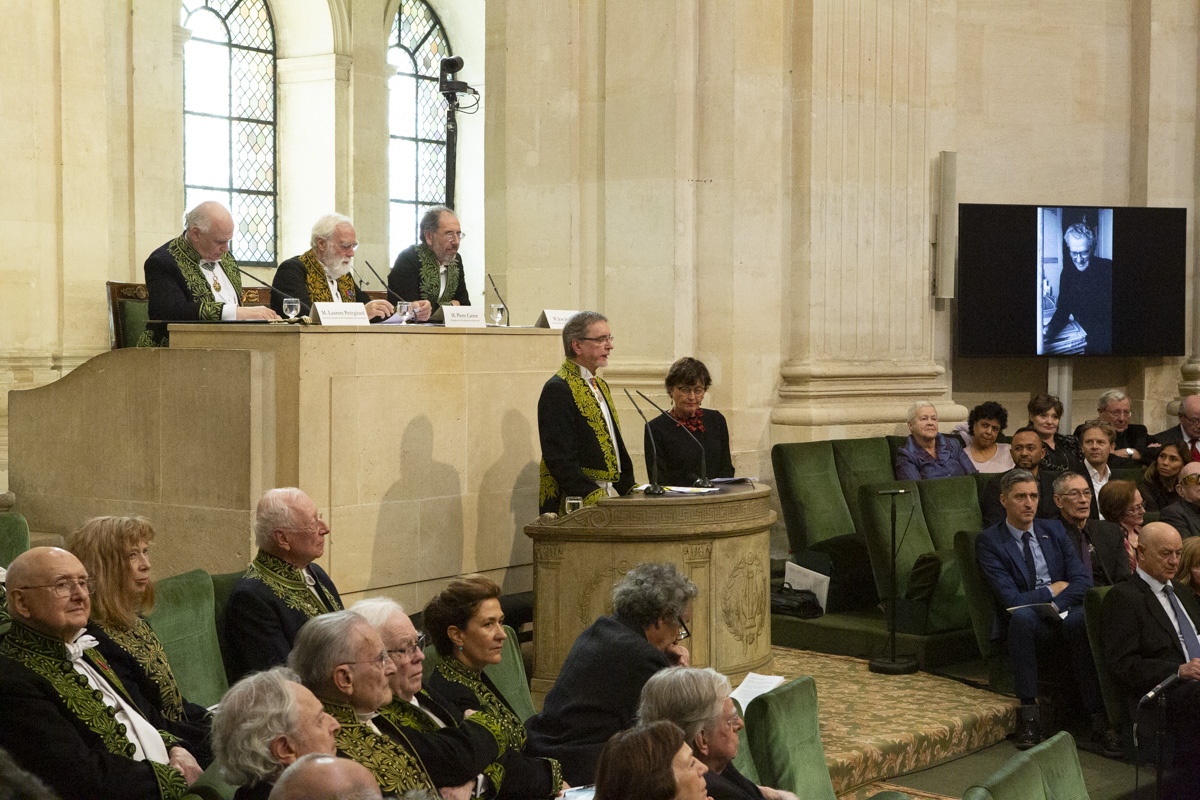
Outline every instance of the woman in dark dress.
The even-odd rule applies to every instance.
[[[1191,459],[1188,449],[1180,442],[1168,442],[1163,444],[1155,460],[1148,465],[1145,470],[1142,490],[1147,512],[1160,512],[1166,507],[1180,499],[1175,487],[1181,470]]]
[[[134,701],[150,717],[152,708],[167,722],[168,732],[186,741],[201,766],[207,767],[211,761],[209,737],[212,716],[204,707],[189,702],[182,696],[161,642],[143,617],[154,607],[154,585],[150,578],[149,546],[156,534],[148,521],[140,516],[91,518],[69,537],[68,548],[82,563],[97,585],[91,597],[90,632],[98,639],[100,652],[113,668]]]
[[[734,469],[731,459],[727,424],[722,414],[714,409],[701,409],[701,403],[712,382],[710,374],[702,361],[685,356],[674,363],[666,376],[665,385],[673,403],[668,413],[652,418],[644,433],[644,447],[648,475],[654,476],[654,453],[656,444],[658,455],[657,481],[660,485],[691,486],[701,476],[700,449],[688,431],[703,445],[706,477],[734,477]]]
[[[483,670],[487,665],[500,663],[506,634],[499,599],[501,588],[487,577],[467,576],[453,581],[425,606],[422,621],[440,656],[436,669],[428,681],[430,691],[446,701],[461,715],[468,710],[484,711],[498,722],[507,738],[509,750],[483,772],[497,789],[496,798],[549,798],[570,787],[564,783],[559,762],[551,758],[537,758],[524,755],[527,734],[522,721]]]
[[[1030,426],[1038,433],[1043,442],[1044,454],[1040,467],[1060,471],[1070,470],[1082,472],[1084,461],[1082,452],[1078,441],[1074,436],[1058,433],[1059,422],[1063,413],[1063,405],[1056,396],[1045,394],[1038,394],[1030,400],[1027,406]]]

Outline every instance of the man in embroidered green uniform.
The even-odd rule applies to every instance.
[[[214,201],[205,201],[185,214],[183,233],[155,250],[144,263],[145,282],[149,298],[148,316],[151,321],[177,321],[200,320],[213,322],[239,320],[278,319],[277,313],[266,307],[240,305],[241,277],[235,260],[229,251],[234,231],[234,223],[228,209]],[[138,342],[138,346],[163,346],[167,344],[166,324],[149,328]]]
[[[64,800],[106,797],[173,799],[181,797],[201,771],[192,755],[141,713],[115,674],[94,648],[97,642],[84,629],[90,613],[90,582],[85,568],[73,554],[59,548],[38,547],[19,555],[9,567],[7,604],[14,623],[0,646],[0,746],[9,751],[23,767],[44,780]]]
[[[325,538],[330,532],[313,501],[298,488],[289,487],[270,490],[261,499],[256,509],[255,535],[258,552],[241,580],[235,585],[226,604],[219,626],[222,654],[228,679],[232,683],[249,673],[285,663],[299,630],[310,618],[343,608],[339,593],[328,575],[314,561],[323,555]]]
[[[562,513],[566,496],[581,496],[585,505],[595,504],[601,497],[627,494],[634,485],[632,462],[623,442],[615,408],[607,383],[594,374],[606,364],[614,343],[606,317],[596,312],[582,311],[572,317],[563,329],[562,336],[566,359],[558,371],[544,386],[538,404],[538,420],[541,449],[539,504],[541,513]]]
[[[413,789],[433,790],[435,783],[403,731],[377,712],[393,698],[389,679],[395,672],[395,667],[378,634],[364,618],[352,611],[342,611],[313,618],[301,629],[289,658],[289,665],[341,726],[335,735],[338,754],[362,764],[372,772],[384,793],[399,796]],[[475,785],[472,781],[453,789],[468,798]]]
[[[278,266],[272,284],[278,291],[272,293],[271,305],[276,312],[281,313],[283,297],[294,297],[300,301],[302,311],[313,302],[356,302],[365,304],[368,319],[387,318],[394,314],[394,307],[386,299],[374,300],[356,284],[351,273],[353,255],[358,246],[356,233],[351,220],[343,215],[334,213],[322,216],[314,225],[310,237],[310,249],[303,254],[286,260]]]
[[[424,321],[442,305],[470,305],[470,297],[465,282],[463,262],[458,253],[461,240],[465,235],[461,230],[457,216],[447,206],[435,206],[425,213],[419,225],[420,242],[407,248],[398,255],[388,278],[389,289],[398,296],[414,303],[420,321]]]

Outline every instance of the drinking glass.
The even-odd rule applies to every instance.
[[[412,320],[413,316],[411,312],[412,307],[410,303],[398,303],[396,309],[396,310],[400,317],[401,323],[399,324],[406,324]]]
[[[292,319],[296,317],[300,310],[300,303],[298,298],[290,297],[285,297],[282,302],[282,307],[284,314],[288,319]]]
[[[568,496],[565,500],[565,512],[569,514],[575,511],[581,510],[583,506],[583,498],[579,496]]]
[[[491,316],[495,325],[499,325],[503,317],[505,309],[503,304],[491,304]]]

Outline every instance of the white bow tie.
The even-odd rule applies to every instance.
[[[81,633],[74,641],[66,644],[66,646],[70,660],[74,662],[80,660],[86,650],[97,647],[99,643],[97,639],[89,634],[85,633]]]

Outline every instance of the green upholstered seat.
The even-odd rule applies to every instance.
[[[860,439],[843,439],[831,441],[838,478],[856,532],[865,533],[864,515],[860,505],[860,487],[866,484],[894,480],[893,456],[889,449],[887,440],[881,437]]]
[[[1112,586],[1099,586],[1088,590],[1084,599],[1085,624],[1099,681],[1106,714],[1111,728],[1124,734],[1126,729],[1130,724],[1130,719],[1123,694],[1113,679],[1104,656],[1103,629],[1101,609],[1103,599]]]
[[[918,481],[917,487],[925,517],[926,525],[935,549],[939,551],[952,551],[954,547],[954,538],[959,530],[982,530],[983,524],[976,481],[974,476],[955,477]]]
[[[1032,748],[1015,756],[1000,769],[980,783],[970,787],[964,795],[964,800],[1085,800],[1089,799],[1074,740],[1069,733],[1063,731]]]
[[[240,579],[245,576],[245,569],[241,571],[210,575],[213,590],[214,614],[214,619],[219,622],[232,591]]]
[[[505,630],[508,636],[504,643],[500,663],[487,666],[484,671],[523,722],[535,713],[516,630],[505,624]],[[425,660],[423,666],[424,681],[431,676],[440,657],[433,646],[429,645],[425,650]]]
[[[858,528],[851,514],[840,483],[831,441],[777,444],[772,447],[771,456],[776,486],[790,546],[793,553],[805,551],[815,543],[856,532]]]
[[[228,687],[218,642],[214,612],[213,586],[210,576],[202,570],[194,570],[156,582],[156,606],[147,619],[161,641],[183,695],[192,702],[207,706],[217,703]]]
[[[188,793],[184,795],[183,800],[233,800],[237,788],[227,783],[220,774],[218,769],[215,765],[204,771],[201,775],[189,788]]]
[[[980,652],[987,666],[989,686],[994,691],[1013,694],[1013,678],[1007,656],[991,637],[995,621],[995,604],[991,590],[979,567],[976,554],[976,541],[980,532],[964,530],[956,533],[954,547],[958,568],[971,625]]]
[[[148,322],[148,302],[133,300],[120,300],[118,307],[118,314],[120,318],[120,329],[121,333],[118,347],[128,347],[135,346],[138,340],[145,330]]]
[[[0,512],[0,566],[7,568],[15,557],[29,549],[30,545],[29,525],[22,514],[10,511],[8,512]]]

